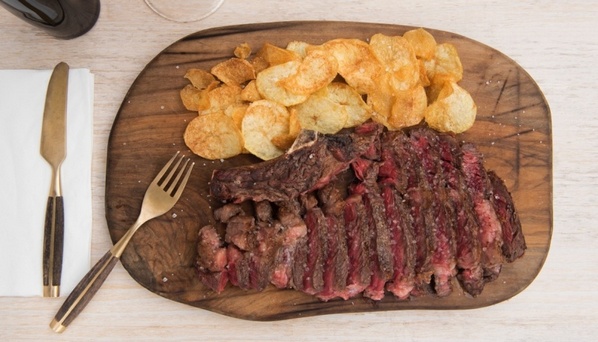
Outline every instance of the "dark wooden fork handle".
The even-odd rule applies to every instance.
[[[73,290],[67,298],[56,314],[49,326],[56,332],[63,332],[66,328],[81,312],[97,292],[112,270],[119,259],[113,255],[111,249],[94,265]]]

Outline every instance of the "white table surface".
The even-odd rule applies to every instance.
[[[598,267],[598,188],[598,66],[598,2],[590,0],[546,1],[481,1],[343,0],[261,1],[227,0],[215,14],[200,22],[182,24],[168,21],[151,12],[142,0],[102,0],[102,12],[96,25],[88,34],[73,40],[56,40],[0,8],[0,69],[29,68],[52,68],[58,61],[66,61],[73,67],[89,68],[95,75],[95,100],[92,179],[93,191],[93,217],[92,262],[98,260],[111,245],[104,213],[106,150],[110,129],[123,97],[137,75],[157,53],[183,36],[204,29],[226,25],[289,20],[338,20],[389,23],[426,27],[454,32],[482,42],[505,53],[527,70],[543,91],[552,111],[554,188],[554,229],[551,248],[543,269],[531,285],[512,299],[490,307],[464,311],[403,311],[333,315],[274,322],[253,322],[231,318],[167,300],[146,290],[136,283],[119,264],[87,308],[62,335],[55,333],[47,326],[64,299],[0,297],[0,341],[27,340],[45,341],[54,340],[186,340],[209,341],[255,340],[348,341],[468,340],[585,341],[594,340],[598,334]]]

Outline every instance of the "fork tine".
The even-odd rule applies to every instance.
[[[162,182],[160,186],[163,188],[166,188],[170,182],[173,176],[179,167],[180,164],[184,157],[185,156],[181,156],[176,163],[171,169],[167,176]]]
[[[186,168],[189,161],[189,159],[186,159],[185,162],[182,167],[179,168],[180,163],[184,157],[183,155],[173,170],[173,173],[176,169],[180,169],[179,170],[174,180],[168,184],[164,184],[165,188],[164,191],[170,194],[173,192],[180,180],[181,176]]]
[[[188,180],[190,176],[192,170],[195,163],[193,162],[192,162],[187,171],[176,192],[173,197],[176,199],[178,199],[181,195],[186,186]],[[182,169],[181,172],[183,171]]]
[[[164,175],[168,170],[175,159],[179,154],[181,152],[177,151],[175,154],[166,164],[160,171],[156,176],[152,182],[153,183],[158,184],[158,183],[162,178]]]

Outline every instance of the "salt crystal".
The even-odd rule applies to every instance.
[[[163,277],[162,279],[162,283],[163,281],[164,283],[168,281],[168,278],[167,277]]]

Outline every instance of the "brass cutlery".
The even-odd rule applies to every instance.
[[[66,117],[68,84],[69,66],[62,61],[54,69],[48,85],[42,127],[40,153],[52,168],[52,179],[47,203],[44,230],[43,255],[43,297],[59,297],[62,265],[64,226],[64,204],[61,189],[61,178],[60,167],[66,156]]]
[[[183,155],[177,161],[178,151],[161,170],[151,183],[146,191],[138,218],[134,223],[115,245],[99,260],[83,278],[67,298],[49,325],[55,332],[62,332],[73,321],[89,302],[104,282],[124,251],[127,245],[139,227],[148,221],[164,214],[172,208],[180,197],[190,176],[194,163],[188,165],[190,160],[186,159],[182,166]],[[171,165],[177,160],[174,166]]]

